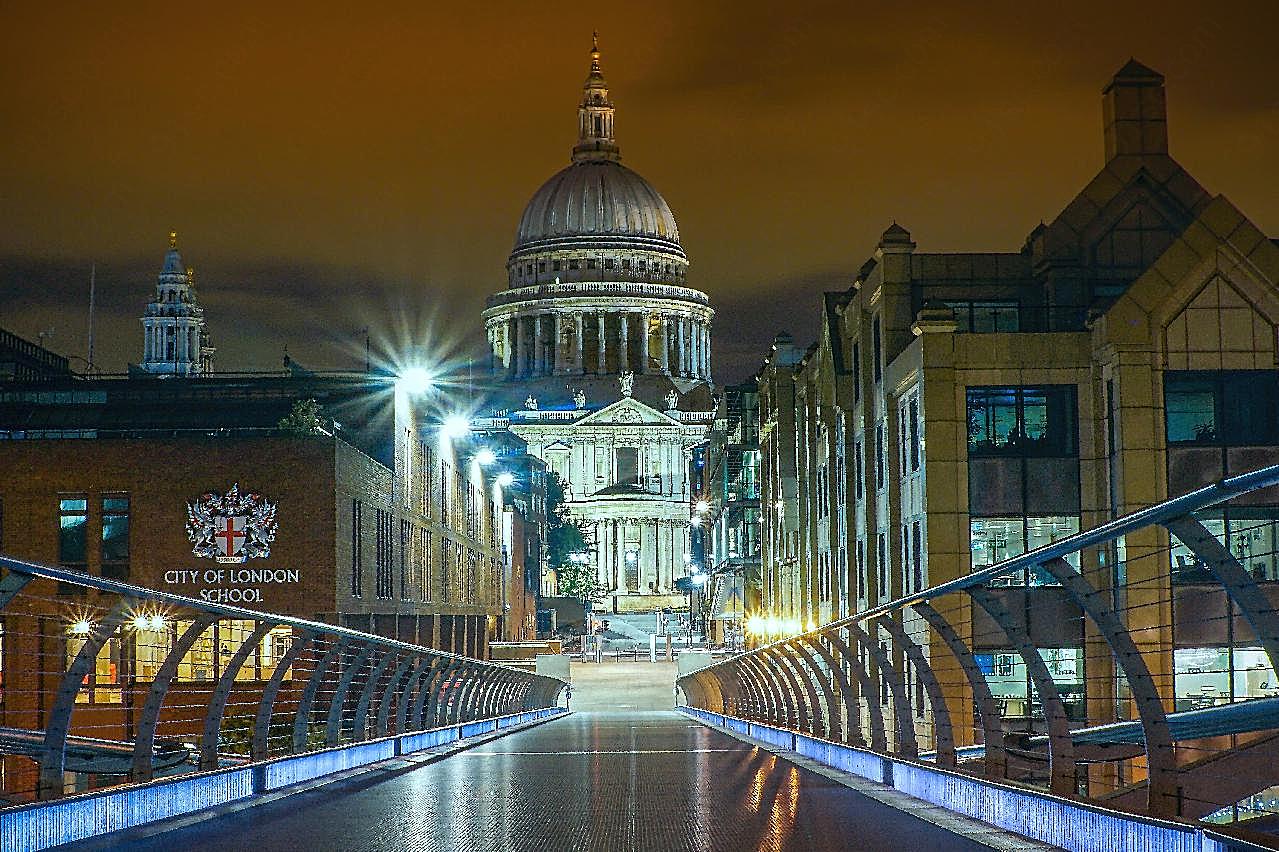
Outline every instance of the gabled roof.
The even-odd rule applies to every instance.
[[[577,421],[575,425],[643,425],[666,426],[683,426],[678,421],[642,402],[632,397],[625,397]]]

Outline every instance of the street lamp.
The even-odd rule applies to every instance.
[[[479,450],[475,457],[477,462],[482,466],[487,466],[492,464],[498,459],[496,454],[491,448],[485,447]]]
[[[442,425],[441,430],[444,437],[455,440],[463,437],[470,433],[470,419],[463,415],[455,414],[446,418]]]
[[[410,367],[400,372],[396,380],[397,389],[409,395],[419,395],[431,389],[434,385],[434,378],[430,372],[422,367]]]
[[[513,474],[508,471],[504,471],[498,475],[496,479],[497,483],[500,487],[507,488],[514,484],[515,478]]]

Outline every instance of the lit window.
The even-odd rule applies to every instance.
[[[1053,385],[1040,387],[968,387],[967,392],[968,455],[1068,456],[1077,453],[1075,389],[1074,385]]]
[[[61,498],[59,502],[60,520],[59,545],[59,562],[65,565],[83,565],[86,561],[87,499],[81,497]]]

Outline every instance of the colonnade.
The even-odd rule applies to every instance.
[[[663,374],[706,379],[710,374],[710,323],[700,317],[684,314],[668,314],[639,310],[615,310],[611,311],[551,311],[519,314],[490,324],[489,337],[494,359],[494,373],[514,378],[556,375],[613,374],[629,371],[639,374]]]
[[[673,593],[674,577],[684,575],[684,559],[688,546],[688,522],[658,518],[611,518],[593,522],[598,578],[607,590],[618,593]]]

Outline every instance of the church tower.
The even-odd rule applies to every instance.
[[[211,372],[214,349],[209,344],[202,308],[197,305],[194,288],[194,270],[184,266],[178,249],[176,232],[170,232],[168,249],[157,282],[156,297],[147,306],[141,321],[144,327],[144,352],[141,367],[144,372],[160,375],[196,376]]]

